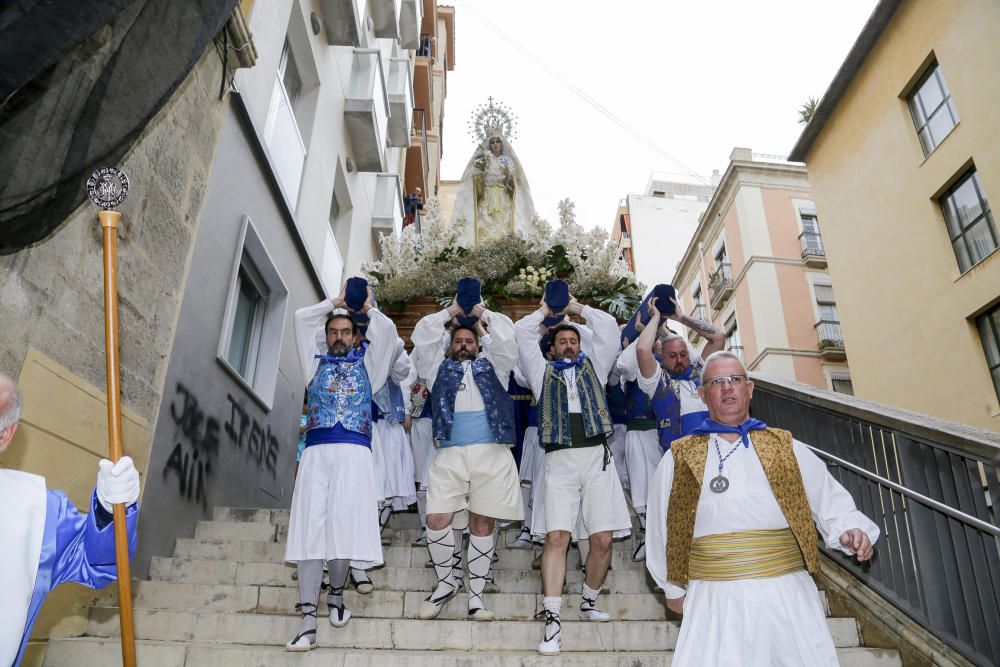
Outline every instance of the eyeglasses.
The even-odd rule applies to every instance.
[[[703,384],[707,386],[712,386],[720,388],[725,385],[730,385],[734,387],[739,387],[745,385],[743,384],[749,381],[746,375],[732,375],[728,376],[718,376],[706,379]]]

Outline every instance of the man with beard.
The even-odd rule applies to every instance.
[[[368,347],[353,347],[358,326],[346,309],[343,290],[338,298],[297,310],[294,317],[297,348],[304,376],[309,378],[306,441],[294,487],[285,559],[297,563],[300,603],[296,606],[302,616],[301,632],[285,646],[291,651],[308,651],[316,646],[316,616],[324,563],[329,567],[330,591],[327,599],[331,625],[342,628],[352,616],[343,603],[343,592],[352,562],[363,569],[383,563],[378,517],[378,499],[371,450],[372,425],[371,406],[373,387],[382,387],[389,374],[397,341],[395,324],[375,307],[371,289],[359,312],[368,316]]]
[[[645,429],[628,427],[626,452],[633,505],[639,520],[641,529],[645,531],[647,497],[649,483],[663,454],[673,440],[688,434],[707,417],[707,409],[698,394],[699,378],[703,357],[722,349],[726,336],[710,324],[684,315],[673,298],[674,314],[664,317],[656,307],[656,298],[650,298],[646,304],[650,318],[637,339],[624,350],[617,361],[616,369],[627,382],[626,387],[631,405],[642,405],[651,419]],[[664,327],[667,317],[695,330],[708,341],[701,355],[689,346],[684,338]],[[633,561],[645,559],[645,542],[643,537],[633,554]],[[658,347],[658,361],[653,348]]]
[[[433,429],[438,448],[428,473],[427,516],[427,545],[438,580],[436,588],[423,603],[418,616],[424,619],[436,618],[461,585],[453,575],[455,535],[451,525],[454,513],[468,509],[470,537],[467,557],[469,618],[478,621],[492,621],[495,615],[484,606],[483,595],[495,550],[494,520],[516,521],[524,518],[516,464],[510,450],[515,441],[513,400],[507,391],[508,378],[518,359],[512,321],[503,314],[491,312],[480,302],[466,316],[456,300],[448,308],[420,319],[411,335],[418,376],[427,378],[431,392]],[[470,325],[467,319],[448,330],[447,325],[454,318],[471,316],[479,321]],[[489,330],[482,340],[476,326],[481,323]]]
[[[614,317],[588,306],[582,306],[571,296],[563,312],[553,313],[544,299],[539,310],[519,320],[516,326],[521,365],[538,403],[538,422],[539,442],[545,447],[544,492],[546,539],[542,558],[545,628],[539,652],[546,655],[559,654],[561,644],[561,599],[566,563],[566,554],[572,532],[581,513],[585,530],[589,535],[590,550],[581,595],[580,618],[586,621],[608,621],[611,616],[597,608],[596,602],[610,563],[613,531],[628,529],[631,525],[623,492],[606,442],[613,428],[604,388],[619,349],[619,330]],[[551,327],[553,362],[546,361],[539,346],[539,328],[546,319],[565,314],[582,316],[593,335],[587,350],[581,351],[581,334],[576,324],[564,323]]]
[[[840,550],[865,562],[871,558],[879,528],[857,509],[849,493],[832,477],[823,461],[787,431],[770,427],[748,415],[753,387],[743,363],[735,354],[719,351],[706,358],[699,391],[711,414],[691,435],[674,441],[653,476],[648,506],[647,569],[666,595],[668,609],[684,615],[672,664],[679,667],[802,665],[834,666],[839,663],[818,590],[810,575],[819,572],[818,530],[827,548]]]

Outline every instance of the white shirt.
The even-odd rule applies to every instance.
[[[294,325],[297,349],[304,379],[303,386],[310,382],[315,374],[319,363],[315,355],[329,353],[326,341],[325,325],[328,314],[334,310],[331,300],[325,300],[317,304],[296,310],[294,317]],[[373,393],[384,385],[388,377],[395,358],[394,350],[398,340],[395,324],[375,307],[368,310],[369,322],[366,335],[370,343],[363,361]]]
[[[607,383],[608,376],[614,365],[620,346],[617,322],[612,315],[585,305],[581,312],[587,323],[586,327],[575,325],[580,335],[581,350],[591,361],[599,382],[603,385]],[[518,351],[520,358],[521,368],[536,399],[540,400],[546,371],[547,361],[543,355],[539,346],[541,335],[538,330],[544,318],[540,309],[520,319],[515,325]],[[575,388],[575,368],[563,370],[563,380]],[[570,412],[581,412],[579,398],[570,394],[568,398]]]
[[[418,377],[426,378],[429,388],[433,388],[439,367],[445,357],[445,353],[449,346],[449,334],[445,327],[452,317],[446,309],[426,316],[418,321],[410,337],[414,347],[413,359],[417,366]],[[481,319],[489,327],[490,334],[480,339],[481,353],[491,364],[501,384],[506,388],[510,374],[517,363],[517,344],[514,339],[514,325],[510,318],[500,313],[485,310]]]

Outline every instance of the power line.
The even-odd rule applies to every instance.
[[[571,81],[501,29],[480,12],[463,0],[456,0],[462,7],[535,64],[615,124],[631,135],[641,143],[682,170],[686,174],[707,185],[712,185],[709,181],[679,160],[620,118],[606,107],[577,86]]]

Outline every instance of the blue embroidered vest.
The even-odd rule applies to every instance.
[[[372,425],[371,413],[372,395],[369,381],[362,356],[358,361],[337,363],[321,357],[317,371],[309,385],[306,430],[310,431],[316,429],[330,429],[339,424],[345,429],[370,438]]]
[[[573,446],[570,430],[570,418],[567,388],[563,380],[564,374],[550,363],[546,367],[542,390],[538,406],[538,423],[539,441],[549,450],[556,446],[568,447]],[[575,376],[585,435],[589,438],[613,433],[613,428],[604,387],[600,381],[590,359],[585,357],[576,371]]]
[[[405,416],[405,410],[401,388],[396,382],[390,379],[373,397],[372,416],[373,421],[385,419],[392,423],[403,423]]]
[[[482,397],[484,408],[491,431],[497,443],[511,444],[515,442],[514,425],[514,407],[513,400],[497,377],[491,363],[483,356],[471,362],[473,378]],[[454,419],[454,406],[459,384],[461,383],[465,373],[463,364],[447,358],[440,364],[430,400],[433,406],[433,427],[434,437],[439,440],[448,440],[451,435],[451,430]]]

